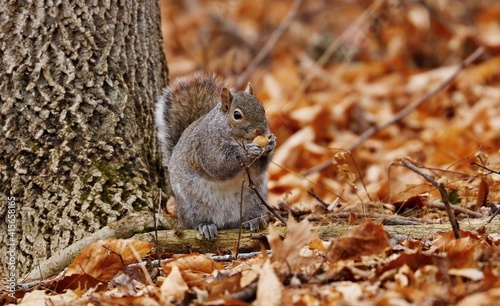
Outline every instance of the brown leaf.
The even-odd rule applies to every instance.
[[[203,255],[194,253],[192,254],[184,255],[169,262],[161,263],[161,265],[165,274],[169,274],[173,267],[178,267],[184,279],[189,286],[194,286],[195,284],[198,288],[202,288],[204,289],[207,284],[206,280],[207,276],[211,274],[214,270],[224,270],[224,267],[219,263]]]
[[[216,270],[222,270],[224,269],[223,265],[203,255],[195,253],[192,254],[184,255],[175,259],[161,264],[163,269],[166,274],[170,273],[170,269],[174,266],[178,267],[180,271],[189,270],[189,271],[198,272],[209,274]]]
[[[424,195],[417,195],[409,198],[405,200],[393,203],[398,214],[402,215],[408,210],[419,212],[420,211],[425,207],[425,204],[423,200]]]
[[[237,292],[241,289],[240,283],[242,276],[242,272],[235,270],[223,270],[221,271],[217,271],[213,282],[208,285],[207,288],[209,292],[209,300],[211,300],[222,297],[228,293],[232,293]]]
[[[254,305],[270,306],[277,305],[281,305],[283,294],[283,286],[282,284],[276,275],[268,259],[262,267],[259,278],[258,282],[257,295]]]
[[[168,275],[164,280],[160,288],[162,296],[168,301],[171,301],[171,297],[175,298],[177,302],[181,302],[183,299],[185,294],[189,288],[182,276],[179,267],[174,265]]]
[[[411,254],[403,253],[399,256],[381,268],[376,272],[380,275],[387,271],[394,269],[398,269],[403,266],[408,266],[411,270],[415,271],[421,267],[428,265],[434,264],[436,259],[432,257],[434,256],[424,254],[420,252],[416,252]]]
[[[468,268],[476,268],[475,251],[476,253],[477,243],[470,237],[466,237],[464,238],[458,239],[451,242],[448,248],[448,257],[451,263],[451,267],[459,269]]]
[[[483,206],[487,206],[487,199],[489,192],[489,185],[485,178],[481,176],[481,180],[479,186],[478,195],[476,201],[476,203],[473,209],[476,211],[481,207]]]
[[[271,225],[269,229],[269,234],[267,238],[273,253],[272,258],[272,262],[285,261],[295,272],[295,268],[299,265],[301,258],[299,253],[300,249],[309,243],[316,234],[312,233],[312,225],[306,218],[298,224],[293,218],[289,218],[287,226],[287,233],[285,238],[283,241]]]
[[[309,247],[309,249],[314,250],[322,251],[326,251],[325,243],[318,237],[316,237],[310,242]]]
[[[145,255],[152,249],[153,245],[149,243],[137,240],[129,239],[109,239],[98,241],[84,248],[74,259],[70,265],[63,279],[54,284],[54,290],[61,292],[65,289],[83,290],[84,291],[94,287],[98,290],[102,290],[106,287],[103,283],[111,279],[127,265],[138,261],[132,252],[130,246],[134,248],[141,257]]]
[[[380,254],[390,247],[390,243],[386,233],[382,225],[375,224],[368,220],[362,224],[354,228],[333,242],[332,246],[329,251],[331,261],[350,259],[359,260],[362,256]]]
[[[137,240],[129,239],[109,239],[98,241],[84,248],[74,259],[68,268],[66,276],[77,274],[88,274],[100,280],[109,280],[126,265],[137,262],[137,258],[133,254],[129,246],[133,246],[141,257],[147,254],[153,248],[153,244]]]

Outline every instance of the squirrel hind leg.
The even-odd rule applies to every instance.
[[[217,238],[218,236],[218,232],[217,227],[215,224],[211,223],[209,224],[199,224],[197,228],[202,235],[207,239],[209,240],[213,240]]]

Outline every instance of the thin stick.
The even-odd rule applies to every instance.
[[[263,205],[286,226],[286,220],[271,206],[267,203],[267,202],[258,191],[251,177],[250,172],[248,167],[245,167],[245,171],[247,175],[249,187],[254,191],[260,200],[262,205]]]
[[[456,239],[460,239],[460,232],[459,225],[455,218],[454,214],[451,208],[451,204],[449,202],[448,195],[445,188],[444,184],[435,180],[433,177],[425,173],[411,162],[407,159],[403,159],[402,162],[407,168],[415,172],[431,183],[439,190],[440,194],[451,224]]]
[[[458,206],[454,205],[455,206],[451,206],[451,207],[454,212],[461,213],[462,213],[468,216],[466,217],[472,218],[470,217],[477,218],[482,218],[483,216],[482,214],[463,207]],[[446,209],[445,205],[441,203],[428,203],[427,206],[433,208],[444,209],[442,208]]]
[[[498,215],[500,211],[500,207],[497,207],[497,210],[495,212],[487,222],[488,224],[491,223],[494,218]]]
[[[240,216],[239,229],[237,243],[235,253],[236,258],[238,255],[240,245],[242,229],[243,227],[243,203],[243,196],[245,180],[245,177],[243,177],[241,185],[240,200]]]
[[[330,204],[327,203],[323,201],[323,199],[316,194],[314,190],[314,189],[311,188],[308,192],[308,193],[324,206],[326,208],[328,208]]]
[[[376,214],[378,213],[369,214],[361,213],[345,212],[341,212],[332,215],[332,217],[336,217],[342,219],[348,219],[352,214],[358,218],[367,219],[378,219],[382,220],[382,224],[387,225],[420,225],[425,223],[429,223],[433,224],[433,222],[424,221],[418,218],[414,218],[394,215]]]
[[[418,107],[442,90],[451,83],[464,68],[468,66],[482,55],[485,50],[483,47],[479,47],[463,61],[459,65],[456,70],[438,84],[435,88],[421,96],[405,108],[396,114],[393,118],[382,124],[372,127],[359,136],[357,140],[346,148],[347,152],[356,148],[366,140],[378,132],[400,121]],[[332,160],[328,159],[320,164],[304,172],[303,175],[306,176],[323,170],[332,165]]]
[[[303,0],[295,0],[291,9],[287,16],[276,30],[272,34],[264,46],[252,61],[247,67],[245,71],[235,80],[235,87],[240,88],[247,82],[250,76],[255,70],[262,61],[270,52],[280,37],[289,26],[296,16],[299,8]]]

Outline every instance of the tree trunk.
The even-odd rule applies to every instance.
[[[0,123],[2,136],[0,142],[0,233],[9,233],[0,235],[0,253],[18,256],[14,271],[17,277],[36,267],[40,261],[101,228],[132,213],[148,213],[153,204],[153,196],[163,183],[152,115],[154,101],[167,81],[167,69],[164,55],[160,23],[160,10],[157,0],[133,1],[88,1],[78,0],[49,2],[0,0]],[[0,274],[8,276],[12,269],[12,265],[0,264]],[[0,262],[8,264],[12,257],[1,257]]]

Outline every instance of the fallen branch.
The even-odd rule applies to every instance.
[[[467,217],[479,218],[483,217],[483,214],[479,213],[463,207],[454,205],[450,207],[452,208],[452,210],[457,213],[462,213],[466,215],[467,215]],[[445,209],[446,209],[445,205],[442,203],[427,203],[427,206],[432,208]]]
[[[403,159],[402,162],[407,168],[415,172],[431,183],[437,188],[440,193],[443,202],[449,219],[456,239],[460,239],[460,231],[458,222],[456,220],[449,201],[447,192],[444,185],[440,182],[436,181],[433,177],[425,173],[411,162],[407,159]]]
[[[73,259],[75,255],[79,253],[82,249],[96,241],[112,238],[122,238],[124,239],[132,237],[134,234],[143,232],[149,229],[153,230],[157,228],[157,224],[149,214],[134,214],[126,217],[120,220],[102,228],[93,233],[86,236],[67,247],[54,253],[50,258],[44,260],[33,270],[22,278],[26,280],[39,279],[49,276],[55,275],[69,265]],[[171,224],[175,224],[176,221],[168,219],[164,220],[160,219],[160,226],[164,228],[172,228]],[[152,243],[157,243],[155,238],[154,231]]]
[[[158,230],[157,235],[153,231],[134,235],[130,238],[152,243],[158,241],[157,250],[160,254],[167,253],[175,253],[175,254],[196,252],[205,253],[231,253],[234,248],[234,243],[238,237],[238,229],[226,230],[219,231],[219,237],[213,241],[206,240],[197,230]],[[444,232],[449,229],[449,225],[445,224],[423,224],[418,226],[411,224],[412,225],[384,226],[390,236],[404,237],[416,239],[427,239],[440,232]],[[245,230],[242,233],[240,249],[239,251],[244,253],[258,251],[262,250],[262,242],[266,241],[265,236],[269,233],[267,228],[255,233]],[[331,224],[333,225],[317,227],[312,229],[322,240],[329,241],[346,233],[355,226],[341,224]],[[43,276],[38,278],[45,278],[52,275],[56,275],[69,265],[76,254],[82,249],[93,242],[103,238],[99,238],[91,242],[87,242],[81,247],[72,251],[64,250],[60,252],[68,252],[68,260],[64,262],[59,262],[58,267],[53,269],[50,274],[47,272],[32,274],[30,279],[36,279],[32,276],[41,275]],[[498,233],[498,228],[500,224],[500,219],[485,226],[483,220],[478,220],[481,222],[471,222],[471,220],[467,220],[460,225],[466,230],[475,231],[482,227],[486,228],[486,235]],[[286,232],[286,227],[274,227],[280,236],[285,236]],[[115,231],[115,235],[107,235],[107,238],[124,238]],[[369,214],[366,218],[372,218]]]
[[[482,55],[485,50],[483,47],[479,47],[463,61],[459,65],[456,70],[443,80],[434,88],[420,97],[409,105],[396,114],[393,118],[384,123],[372,127],[359,136],[357,140],[346,148],[344,150],[350,151],[356,148],[366,140],[378,132],[400,121],[418,107],[442,90],[451,83],[464,68],[468,66]],[[307,176],[325,169],[332,165],[332,160],[328,159],[320,164],[302,173],[303,176]]]
[[[394,215],[388,215],[373,213],[369,214],[346,212],[335,214],[332,216],[342,219],[349,219],[350,216],[353,215],[359,219],[368,219],[372,220],[376,222],[378,221],[382,221],[381,223],[385,225],[412,225],[433,224],[437,224],[437,223],[426,221],[420,219]]]

